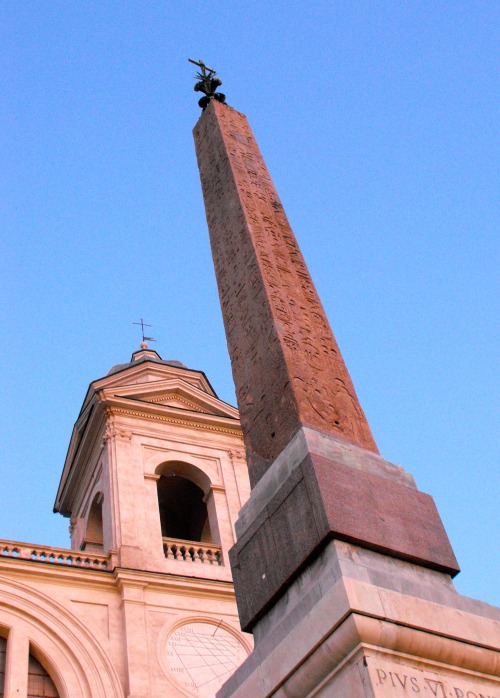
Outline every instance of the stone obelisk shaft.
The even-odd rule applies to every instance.
[[[251,483],[253,487],[302,425],[329,433],[336,438],[374,452],[378,451],[348,372],[303,258],[245,115],[212,100],[194,131],[213,254],[241,420],[246,446]]]
[[[456,573],[458,566],[431,496],[418,491],[412,476],[380,457],[348,373],[301,254],[245,116],[212,99],[195,128],[194,133],[216,274],[247,454],[252,491],[250,499],[241,510],[236,527],[238,542],[229,553],[242,628],[253,629],[297,577],[334,538],[448,573]]]

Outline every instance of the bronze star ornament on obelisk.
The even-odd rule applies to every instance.
[[[381,588],[418,591],[427,598],[436,592],[441,600],[459,568],[432,498],[418,490],[411,474],[381,458],[336,342],[301,253],[246,117],[223,102],[215,91],[221,83],[202,62],[194,62],[202,68],[195,89],[203,91],[202,114],[193,131],[219,292],[247,456],[252,492],[240,513],[236,528],[238,539],[230,554],[241,626],[255,635],[256,649],[219,696],[301,696],[312,695],[348,697],[373,695],[349,688],[336,692],[315,692],[325,675],[356,647],[349,642],[374,643],[381,626],[378,620],[361,641],[359,627],[348,629],[357,617],[386,618],[389,610],[377,604],[382,595]],[[376,590],[363,611],[365,584]],[[363,649],[357,675],[369,666]],[[319,665],[307,666],[306,657],[319,656]],[[387,669],[380,669],[380,682],[389,676]],[[280,693],[277,686],[287,682],[287,691]],[[319,652],[335,635],[334,645]],[[422,686],[407,679],[408,686]]]

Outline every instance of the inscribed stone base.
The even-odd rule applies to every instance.
[[[219,698],[304,698],[311,696],[326,698],[460,698],[500,698],[500,609],[457,594],[449,575],[340,541],[332,541],[296,580],[274,606],[254,627],[255,650],[217,694]]]
[[[427,698],[496,698],[500,697],[500,680],[454,668],[446,665],[421,662],[394,653],[390,654],[375,650],[369,647],[360,647],[353,655],[321,682],[319,686],[310,693],[303,693],[283,692],[285,688],[281,688],[273,695],[302,698],[313,696],[319,698],[416,698],[420,696]]]

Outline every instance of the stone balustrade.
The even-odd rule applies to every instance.
[[[220,546],[204,543],[177,539],[163,538],[163,548],[165,556],[168,560],[185,561],[197,564],[206,564],[222,566],[223,562],[222,550]]]
[[[82,568],[88,568],[96,570],[107,570],[112,569],[109,555],[81,552],[75,550],[36,545],[6,540],[0,540],[0,558],[5,557],[24,560]]]

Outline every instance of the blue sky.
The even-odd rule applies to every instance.
[[[190,56],[218,69],[229,104],[247,114],[309,266],[383,457],[410,470],[420,488],[434,497],[462,569],[456,583],[460,592],[500,605],[497,328],[498,210],[498,2],[425,1],[292,2],[10,2],[0,4],[0,107],[2,116],[0,190],[3,378],[0,389],[3,437],[0,441],[0,538],[68,545],[67,520],[51,512],[71,431],[89,382],[104,375],[114,363],[127,361],[141,340],[134,320],[147,319],[159,354],[205,371],[222,399],[235,402],[191,133],[199,115]]]

